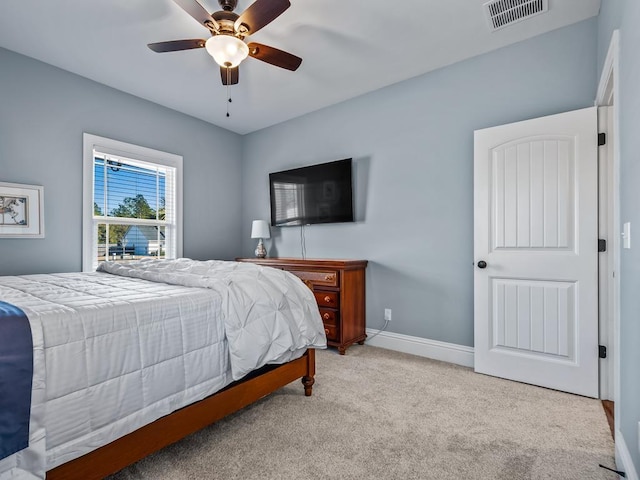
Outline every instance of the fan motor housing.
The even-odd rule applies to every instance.
[[[211,15],[218,23],[220,27],[220,31],[224,33],[233,34],[235,33],[234,26],[235,22],[239,16],[239,15],[230,11],[219,11],[211,14]]]

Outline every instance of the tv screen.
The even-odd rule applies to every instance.
[[[271,226],[294,226],[324,223],[353,222],[352,179],[352,159],[345,159],[331,162],[278,172],[270,173]]]

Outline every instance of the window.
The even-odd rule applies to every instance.
[[[182,157],[175,155],[84,133],[83,254],[83,271],[94,271],[100,261],[126,261],[145,257],[162,258],[176,258],[182,256]]]

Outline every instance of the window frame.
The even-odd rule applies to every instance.
[[[83,201],[82,208],[83,212],[82,231],[83,238],[82,243],[82,272],[95,271],[94,244],[94,181],[94,150],[104,154],[122,157],[149,163],[175,168],[175,212],[176,218],[175,225],[176,257],[183,257],[183,157],[178,155],[86,133],[83,133]]]

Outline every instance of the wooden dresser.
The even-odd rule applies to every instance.
[[[265,266],[287,270],[300,278],[311,288],[318,304],[321,316],[323,320],[329,346],[336,346],[340,354],[344,355],[347,348],[354,343],[363,344],[366,338],[365,326],[365,270],[368,262],[364,260],[306,259],[284,258],[236,258],[237,261],[254,263]]]

